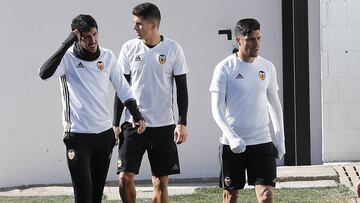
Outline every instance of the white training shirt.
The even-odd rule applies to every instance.
[[[226,120],[229,125],[240,138],[242,138],[246,145],[251,145],[264,143],[272,141],[268,124],[269,124],[269,117],[267,93],[278,91],[278,87],[276,79],[276,71],[274,65],[269,61],[259,56],[251,63],[244,62],[234,54],[227,57],[216,66],[210,88],[210,92],[216,92],[225,94],[225,108]],[[229,140],[223,135],[219,141],[223,144],[229,144]]]
[[[143,116],[148,127],[159,127],[174,124],[173,97],[173,92],[174,76],[188,73],[188,67],[181,47],[176,41],[165,38],[158,44],[152,48],[147,47],[140,39],[134,39],[127,42],[123,45],[119,55],[118,61],[124,74],[131,74],[131,88],[135,98],[138,103],[138,107]],[[132,120],[131,116],[127,110],[125,113],[125,120],[130,121]]]
[[[120,99],[123,102],[133,97],[129,86],[123,74],[114,54],[111,50],[100,47],[100,54],[99,58],[93,61],[86,61],[75,57],[73,50],[73,46],[71,46],[64,55],[59,66],[54,74],[51,78],[60,77],[60,84],[62,93],[63,107],[63,121],[65,132],[88,133],[99,133],[109,129],[112,127],[112,115],[110,114],[108,102],[109,100],[109,83],[112,83]]]

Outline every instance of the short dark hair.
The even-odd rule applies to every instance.
[[[91,28],[96,27],[97,30],[98,28],[96,21],[92,16],[88,15],[81,14],[77,16],[72,20],[71,27],[72,31],[75,31],[73,30],[78,29],[81,33],[85,32],[89,32]]]
[[[149,2],[145,2],[147,3],[143,3],[139,4],[133,8],[133,12],[132,10],[133,15],[143,17],[144,20],[156,20],[160,25],[161,17],[160,11],[157,6]]]
[[[250,34],[251,33],[256,30],[260,30],[260,24],[256,19],[250,18],[244,18],[246,19],[242,19],[237,22],[235,28],[235,36],[240,36],[238,35],[246,36]]]

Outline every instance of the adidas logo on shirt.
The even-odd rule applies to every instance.
[[[84,68],[84,66],[80,61],[79,64],[75,67],[78,68]]]
[[[244,78],[241,74],[240,72],[236,77],[235,79],[240,79]]]
[[[140,56],[136,56],[135,60],[136,62],[141,61],[142,61],[141,57]]]

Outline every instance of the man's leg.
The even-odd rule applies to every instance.
[[[269,142],[270,143],[264,143],[256,145],[246,146],[249,154],[249,166],[247,171],[248,179],[248,185],[255,185],[255,190],[258,202],[265,203],[270,203],[274,202],[273,191],[274,193],[274,188],[276,184],[276,162],[275,158],[277,154],[277,151],[273,143]]]
[[[145,130],[145,134],[137,134],[137,128],[132,128],[132,124],[126,121],[121,127],[122,131],[120,135],[120,139],[118,155],[118,163],[117,174],[119,174],[119,193],[121,198],[124,203],[135,203],[136,199],[136,190],[134,180],[135,176],[139,171],[143,155],[145,153],[147,140],[146,132]]]
[[[178,153],[176,144],[174,142],[174,133],[175,125],[169,125],[160,127],[147,128],[149,137],[151,138],[150,145],[147,150],[150,164],[152,172],[153,196],[153,202],[160,203],[165,203],[169,202],[168,193],[168,176],[174,174],[179,174],[180,172]]]
[[[64,137],[64,142],[66,146],[66,153],[68,166],[70,173],[72,181],[74,191],[75,201],[77,203],[87,203],[92,202],[92,185],[90,169],[90,157],[91,151],[89,147],[83,144],[79,144],[84,140],[79,141],[79,137],[74,138],[68,134]],[[77,143],[75,145],[73,139],[76,139]]]
[[[91,169],[92,185],[92,189],[93,203],[101,203],[101,201],[102,197],[108,170],[109,168],[110,161],[109,157],[111,153],[106,153],[102,154],[99,154],[93,155],[91,163]]]
[[[112,129],[110,129],[98,135],[95,140],[97,148],[92,155],[91,160],[91,169],[92,185],[92,189],[93,203],[101,203],[103,192],[110,163],[113,147],[115,142],[114,133]]]
[[[247,164],[246,161],[246,151],[242,153],[238,154],[232,152],[229,145],[225,145],[221,144],[219,148],[219,152],[220,164],[221,168],[219,180],[219,186],[224,189],[223,192],[223,203],[234,203],[237,201],[239,194],[239,190],[244,188],[245,184],[245,169]]]
[[[119,175],[119,191],[121,198],[124,203],[135,203],[136,199],[136,190],[134,181],[135,173],[127,172],[121,172]]]
[[[152,202],[155,203],[167,203],[169,202],[168,193],[168,176],[162,176],[160,177],[152,176],[153,191],[153,195]]]
[[[223,193],[223,203],[236,203],[237,199],[238,199],[239,191],[240,190],[224,190]]]
[[[255,188],[256,193],[257,197],[259,203],[273,203],[274,201],[273,193],[274,189],[274,187],[265,185],[256,185]]]

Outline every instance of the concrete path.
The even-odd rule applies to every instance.
[[[360,203],[360,199],[356,199],[355,194],[355,187],[360,180],[359,176],[360,168],[360,163],[356,162],[354,163],[345,163],[329,164],[310,166],[284,166],[278,167],[278,175],[276,188],[298,188],[321,187],[337,187],[339,184],[343,184],[350,188],[354,193],[354,199],[350,201]],[[39,186],[12,188],[6,188],[0,189],[0,196],[46,196],[69,195],[73,195],[73,188],[68,184],[67,186]],[[194,193],[196,188],[213,187],[217,187],[217,178],[210,178],[208,179],[174,180],[169,185],[169,195],[185,195]],[[111,183],[108,183],[104,190],[107,199],[114,200],[120,200],[116,181]],[[152,192],[152,188],[149,184],[143,183],[139,183],[137,189],[137,198],[151,198]],[[253,188],[250,186],[246,186],[246,188]]]

